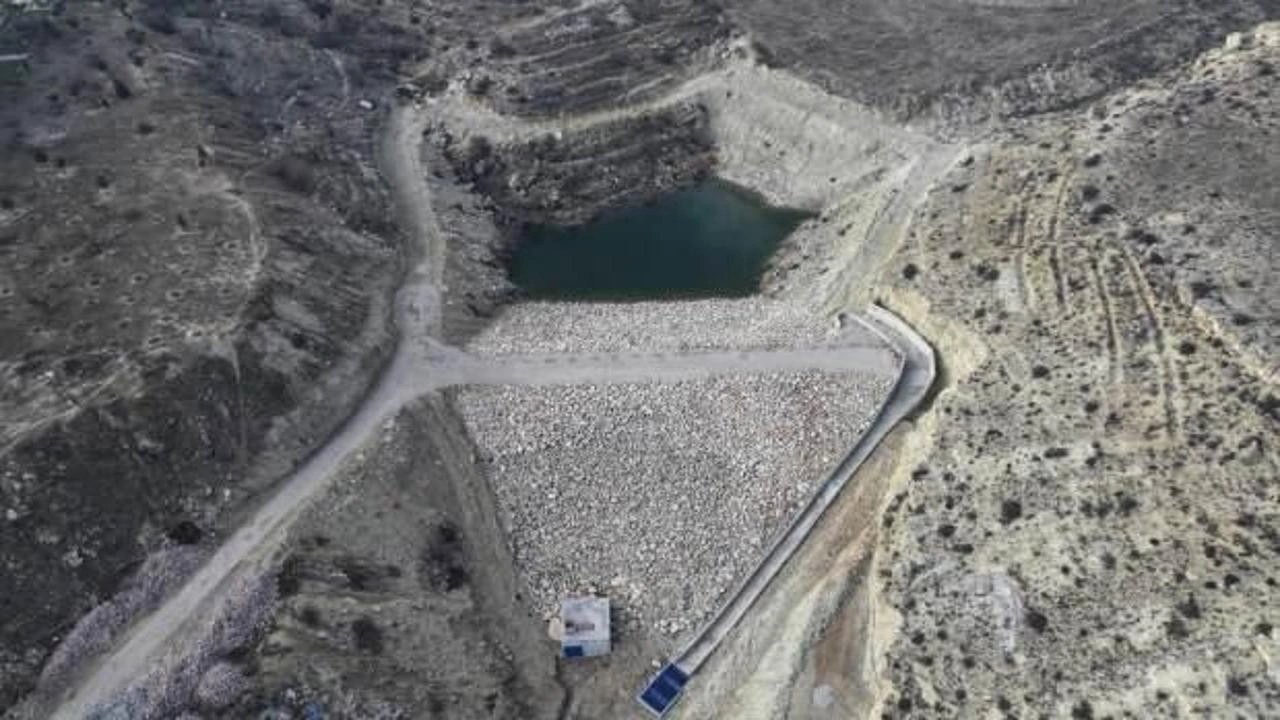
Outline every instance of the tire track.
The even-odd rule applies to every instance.
[[[1013,213],[1010,219],[1011,228],[1010,239],[1012,247],[1016,249],[1016,271],[1018,291],[1025,311],[1029,314],[1035,314],[1037,304],[1033,288],[1029,280],[1027,234],[1028,203],[1026,196],[1028,189],[1025,182],[1018,193]]]
[[[1072,174],[1069,169],[1059,168],[1060,177],[1049,218],[1046,240],[1049,250],[1049,257],[1048,261],[1054,288],[1054,295],[1059,309],[1066,311],[1066,288],[1063,280],[1059,252],[1059,231],[1066,201],[1066,191]]]
[[[1160,384],[1168,436],[1173,440],[1181,436],[1181,425],[1176,407],[1175,400],[1180,394],[1168,349],[1162,320],[1157,310],[1157,304],[1154,292],[1132,253],[1126,248],[1117,243],[1116,250],[1127,271],[1127,275],[1141,301],[1142,311],[1151,330],[1156,364],[1160,377]]]
[[[1116,386],[1124,382],[1125,373],[1122,358],[1123,351],[1120,344],[1116,318],[1112,306],[1113,300],[1100,271],[1098,256],[1102,249],[1102,244],[1098,243],[1095,247],[1095,253],[1088,261],[1092,281],[1098,292],[1098,301],[1102,311],[1105,328],[1110,370],[1110,382]]]
[[[1066,313],[1066,299],[1058,248],[1054,245],[1049,247],[1048,252],[1048,264],[1053,282],[1054,286],[1054,295],[1058,308]]]

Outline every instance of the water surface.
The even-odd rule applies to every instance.
[[[531,298],[562,300],[627,300],[743,296],[755,293],[766,263],[781,241],[810,214],[800,211],[769,206],[749,193],[720,180],[712,180],[666,195],[646,205],[609,211],[587,224],[572,227],[530,225],[522,233],[509,267],[511,280]]]

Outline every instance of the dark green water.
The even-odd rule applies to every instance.
[[[709,180],[691,188],[666,195],[647,205],[611,211],[582,226],[528,226],[518,242],[510,266],[510,279],[531,298],[565,300],[636,300],[749,295],[755,293],[766,262],[783,238],[810,215],[797,210],[771,207],[742,190],[718,180]]]

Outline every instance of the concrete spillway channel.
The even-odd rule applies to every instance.
[[[926,396],[936,377],[936,360],[932,349],[922,337],[896,316],[873,305],[859,322],[899,352],[902,362],[897,381],[870,427],[824,484],[817,489],[804,508],[776,540],[758,565],[731,594],[716,614],[649,682],[636,697],[641,706],[656,717],[663,717],[672,709],[689,680],[738,624],[804,541],[847,483],[892,429],[919,405]]]

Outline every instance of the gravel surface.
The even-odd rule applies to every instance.
[[[831,320],[791,303],[755,297],[744,299],[717,299],[680,302],[599,303],[567,303],[529,302],[508,306],[491,325],[469,342],[468,350],[482,354],[561,352],[657,351],[699,349],[774,349],[824,345],[833,329]]]
[[[459,390],[457,404],[478,447],[514,548],[517,565],[539,610],[549,615],[564,595],[596,592],[610,596],[621,624],[642,624],[672,637],[697,627],[715,608],[718,598],[758,562],[771,540],[841,460],[867,426],[890,388],[889,378],[816,372],[742,375],[687,382],[549,387],[470,387]]]

